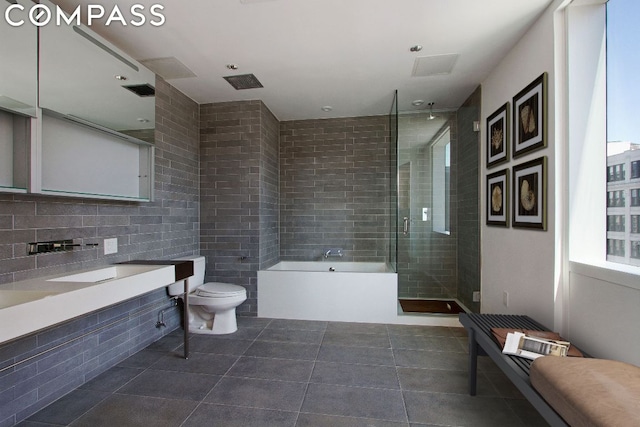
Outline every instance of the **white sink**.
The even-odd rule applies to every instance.
[[[155,267],[145,266],[147,265],[116,265],[108,267],[84,272],[65,276],[48,279],[49,282],[68,282],[95,283],[104,282],[110,280],[123,278],[149,271]]]
[[[32,301],[47,297],[55,294],[58,292],[42,291],[16,290],[0,290],[0,309],[12,306],[26,303]]]
[[[70,274],[40,278],[0,285],[0,343],[34,332],[135,297],[172,284],[175,280],[175,269],[173,265],[145,265],[127,264],[99,268]]]

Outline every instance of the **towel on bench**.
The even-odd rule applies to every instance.
[[[640,367],[622,362],[610,360],[585,358],[551,357],[540,357],[532,363],[530,371],[530,381],[534,388],[557,413],[571,426],[618,426],[623,427],[640,426]]]

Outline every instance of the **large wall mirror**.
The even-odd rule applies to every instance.
[[[32,116],[36,116],[37,94],[37,28],[32,25],[24,25],[17,27],[10,26],[8,22],[3,18],[0,23],[0,109]],[[11,2],[22,5],[26,10],[34,4],[29,0],[17,0]]]
[[[129,135],[148,142],[153,142],[155,123],[155,74],[150,71],[83,25],[47,25],[40,27],[39,101],[40,108],[54,111],[68,117],[84,121]]]

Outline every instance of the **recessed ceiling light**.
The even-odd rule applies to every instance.
[[[421,51],[423,47],[420,45],[415,45],[411,47],[410,46],[410,51],[413,52],[417,52]]]
[[[412,105],[417,106],[423,105],[425,101],[420,99],[418,99],[413,101],[412,100]]]
[[[127,77],[122,75],[116,75],[113,77],[117,80],[123,81],[127,80]]]
[[[236,64],[227,64],[226,67],[230,70],[236,70],[240,67]]]
[[[320,108],[322,109],[320,110],[327,112],[332,111],[333,107],[329,106],[324,106]]]

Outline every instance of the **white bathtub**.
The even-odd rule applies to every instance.
[[[258,271],[258,316],[274,318],[381,323],[395,323],[397,318],[397,275],[384,263],[362,262],[339,262],[331,261],[309,262],[287,261],[281,262],[266,270]]]

